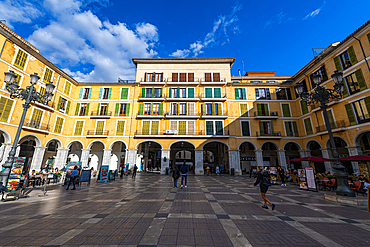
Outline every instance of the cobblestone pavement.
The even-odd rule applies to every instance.
[[[172,188],[171,178],[167,176],[139,174],[135,180],[130,177],[108,183],[93,183],[89,186],[83,185],[74,191],[66,191],[62,186],[51,186],[47,197],[38,197],[41,191],[33,191],[30,198],[10,202],[0,203],[0,246],[7,246],[61,246],[83,246],[100,245],[123,246],[332,246],[370,246],[370,214],[363,208],[348,206],[323,200],[323,194],[298,190],[297,186],[271,186],[266,196],[277,205],[275,210],[261,208],[262,204],[258,188],[253,188],[253,180],[248,177],[212,176],[188,176],[188,188],[180,189]]]

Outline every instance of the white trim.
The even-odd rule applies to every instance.
[[[83,125],[81,131],[81,136],[85,136],[82,134],[84,133],[85,121],[84,119],[76,119],[74,125],[73,134],[71,135],[76,136],[78,135],[75,135],[76,128],[77,124],[78,121],[82,121],[83,123]]]
[[[292,117],[292,113],[290,105],[290,103],[280,103],[281,113],[282,113],[281,116],[285,118],[289,118]],[[284,116],[284,112],[282,106],[282,104],[288,104],[289,109],[290,117],[286,117]]]
[[[57,115],[55,119],[53,133],[60,134],[64,133],[63,132],[65,121],[66,119],[63,117],[58,115],[58,117]],[[60,133],[56,133],[55,131],[57,120],[59,118],[63,119],[63,121]]]
[[[250,114],[249,104],[246,102],[239,102],[239,117],[242,117],[241,108],[241,104],[243,104],[247,105],[247,109],[248,117],[251,117]]]
[[[241,120],[240,123],[241,136],[244,137],[250,137],[251,135],[251,128],[250,121],[248,120]],[[249,133],[250,135],[249,136],[245,136],[243,135],[242,122],[248,122],[249,129]]]
[[[128,100],[130,97],[129,98],[130,94],[130,87],[121,87],[120,90],[119,99],[122,100]],[[128,99],[121,99],[122,91],[124,89],[128,89],[127,98]],[[163,93],[163,88],[162,90],[162,95]]]
[[[224,120],[208,120],[204,121],[205,136],[206,134],[207,136],[207,132],[206,125],[207,127],[207,122],[213,122],[213,134],[210,136],[217,136],[216,133],[216,127],[215,123],[216,121],[220,121],[222,122],[222,126],[223,134],[221,135],[225,135],[225,129]]]
[[[22,69],[19,68],[14,64],[16,60],[17,54],[18,56],[18,51],[21,50],[28,55],[24,66],[23,71],[26,71],[31,55],[23,49],[17,45],[15,44],[14,44],[16,51],[15,50],[15,55],[13,57],[11,64],[12,65],[20,70]]]
[[[334,57],[337,57],[349,49],[350,46],[346,46],[348,47],[344,48],[338,52],[333,55],[335,56],[331,57],[334,59]]]
[[[124,120],[118,119],[117,121],[116,119],[115,131],[114,132],[116,136],[122,136],[122,135],[118,135],[117,132],[117,130],[118,122],[121,121],[125,123],[124,126],[123,132],[123,136],[125,135],[126,127],[126,120]]]

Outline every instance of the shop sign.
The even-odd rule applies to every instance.
[[[108,181],[109,179],[109,166],[107,165],[102,165],[101,168],[100,177],[100,181]]]
[[[256,161],[256,157],[240,157],[240,161]]]

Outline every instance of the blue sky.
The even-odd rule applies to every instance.
[[[341,0],[288,0],[284,1],[268,0],[263,1],[239,0],[168,1],[138,0],[134,1],[104,0],[46,0],[42,1],[0,0],[0,20],[6,20],[7,25],[38,48],[41,54],[64,70],[79,81],[117,81],[118,77],[125,79],[133,79],[135,75],[135,68],[131,61],[133,57],[140,58],[195,57],[199,58],[228,57],[236,58],[231,75],[238,75],[238,69],[249,71],[276,71],[276,75],[289,76],[294,74],[313,58],[312,48],[325,48],[331,44],[344,39],[369,19],[370,0],[349,1]]]

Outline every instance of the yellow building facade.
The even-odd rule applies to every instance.
[[[52,82],[56,87],[53,98],[47,106],[35,102],[28,111],[17,150],[17,156],[26,157],[31,170],[38,170],[47,165],[61,168],[70,160],[81,162],[83,167],[109,165],[113,171],[126,163],[131,169],[135,164],[142,170],[148,171],[157,170],[164,174],[168,168],[184,162],[188,163],[195,174],[204,174],[204,165],[221,166],[227,172],[233,171],[237,176],[258,165],[271,166],[281,165],[286,169],[306,167],[311,164],[289,162],[293,158],[311,156],[332,157],[322,111],[318,106],[307,106],[295,93],[294,84],[303,82],[308,92],[314,91],[312,76],[318,73],[321,77],[323,87],[332,88],[334,84],[331,76],[335,70],[343,72],[345,90],[342,99],[328,103],[329,120],[334,132],[336,145],[341,156],[348,156],[370,152],[370,92],[370,68],[367,61],[370,57],[370,23],[366,23],[343,41],[329,46],[293,76],[275,76],[275,72],[249,72],[241,76],[231,76],[232,58],[145,59],[137,58],[132,59],[136,69],[136,80],[121,80],[115,83],[92,83],[78,82],[41,55],[38,50],[3,24],[0,24],[0,74],[12,70],[18,75],[17,84],[23,88],[29,85],[31,74],[36,73],[41,77],[35,88],[42,93],[45,89],[45,83]],[[6,161],[20,120],[23,102],[12,98],[5,88],[4,77],[1,77],[0,84],[0,151],[2,158],[0,165]],[[366,166],[353,162],[346,164],[348,172],[366,172]],[[317,172],[332,172],[331,161],[316,165]]]

